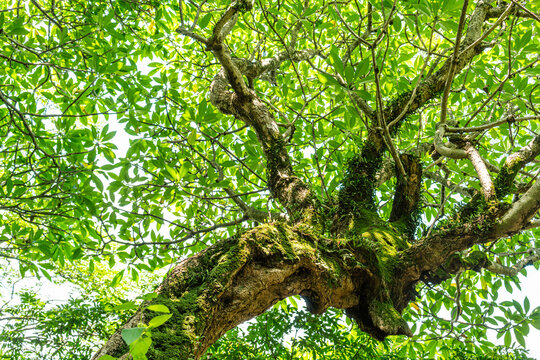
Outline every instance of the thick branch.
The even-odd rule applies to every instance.
[[[299,227],[264,224],[236,238],[232,238],[217,244],[184,261],[174,268],[156,291],[159,296],[151,303],[165,305],[173,315],[166,323],[152,330],[152,346],[147,355],[150,360],[173,359],[185,360],[200,358],[207,348],[229,329],[263,312],[279,300],[294,295],[301,295],[306,298],[309,310],[315,313],[321,313],[331,306],[348,310],[347,314],[357,322],[361,329],[380,339],[390,334],[410,334],[410,330],[399,314],[409,297],[397,296],[395,301],[388,296],[392,293],[389,280],[383,280],[380,276],[382,266],[374,249],[354,245],[356,252],[349,246],[341,246],[336,242],[318,238]],[[120,329],[92,359],[97,359],[102,355],[125,356],[129,349],[123,344]],[[146,309],[146,303],[127,324],[124,328],[135,327],[140,323],[146,323],[156,314]]]
[[[482,188],[482,192],[486,201],[491,199],[495,194],[495,189],[488,170],[484,161],[476,149],[472,144],[468,143],[465,146],[465,151],[469,159],[473,165],[477,173]]]
[[[512,205],[512,206],[504,215],[496,227],[496,231],[499,237],[519,231],[526,226],[529,221],[540,209],[540,181],[535,181],[528,191],[524,193],[522,197]]]
[[[238,11],[243,8],[236,3],[222,17],[214,30],[214,34],[207,47],[212,51],[221,64],[223,68],[215,77],[210,87],[210,100],[223,114],[231,114],[251,127],[257,135],[267,159],[268,186],[273,196],[277,198],[288,211],[293,219],[297,219],[306,214],[305,210],[314,208],[314,198],[308,186],[294,174],[289,155],[275,119],[253,90],[249,89],[244,80],[239,65],[246,64],[241,62],[234,62],[226,48],[222,43],[220,26],[223,27],[232,17],[232,9]],[[234,91],[228,90],[230,85]]]
[[[306,209],[314,207],[314,199],[308,186],[299,178],[295,176],[284,140],[279,130],[278,125],[266,106],[257,96],[254,91],[250,91],[251,96],[248,98],[239,96],[235,93],[230,91],[223,72],[215,77],[210,89],[210,100],[221,112],[232,115],[248,124],[256,133],[267,159],[267,166],[268,186],[271,192],[289,212],[293,219],[297,219]]]
[[[450,255],[469,248],[475,244],[491,242],[527,229],[531,219],[540,209],[540,182],[536,181],[526,193],[517,201],[513,204],[511,208],[503,213],[495,208],[487,210],[460,224],[456,218],[455,224],[449,224],[447,228],[441,228],[429,237],[423,239],[403,252],[402,257],[408,264],[404,270],[407,281],[415,282],[426,273],[435,270],[448,259]]]
[[[510,193],[514,183],[514,180],[517,175],[524,166],[534,160],[540,153],[540,135],[534,138],[530,143],[516,152],[508,156],[495,181],[495,187],[497,192],[497,196],[501,197]]]
[[[412,155],[404,154],[400,154],[401,161],[405,168],[407,173],[406,177],[402,176],[396,171],[397,175],[397,183],[389,221],[392,222],[400,222],[403,226],[405,231],[410,238],[414,237],[418,220],[417,218],[418,206],[420,199],[420,191],[422,183],[422,169],[419,158]]]

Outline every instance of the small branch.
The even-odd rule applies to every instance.
[[[196,11],[195,17],[191,26],[189,30],[190,31],[192,31],[195,27],[197,23],[203,6],[206,2],[206,0],[204,0],[198,5],[197,9],[197,13]]]
[[[372,65],[374,69],[375,76],[376,94],[377,103],[376,112],[377,119],[378,125],[382,130],[383,134],[382,135],[384,142],[395,162],[398,170],[403,177],[408,176],[401,161],[398,153],[393,143],[388,130],[384,116],[383,111],[383,105],[380,82],[379,76],[380,70],[378,67],[376,60],[375,48],[371,46],[371,51]]]
[[[511,0],[514,4],[524,10],[520,11],[521,10],[516,10],[511,14],[514,16],[524,18],[530,18],[535,19],[535,20],[540,22],[540,17],[532,12],[521,4],[514,0]],[[486,18],[498,18],[504,13],[505,9],[506,8],[495,7],[493,7],[489,9],[487,13]]]
[[[485,163],[480,155],[476,149],[468,141],[465,147],[465,151],[469,159],[472,163],[477,173],[482,187],[482,191],[486,201],[491,199],[495,194],[495,189],[487,168]]]
[[[540,227],[540,219],[536,219],[538,220],[532,220],[526,225],[525,229],[529,230],[530,229],[534,229]]]
[[[431,54],[431,53],[432,52],[428,53],[424,61],[424,63],[420,72],[418,76],[417,75],[417,80],[415,85],[410,96],[409,100],[405,105],[403,109],[399,115],[388,124],[388,128],[390,128],[395,125],[404,118],[408,111],[410,106],[414,100],[424,72],[427,66],[429,58],[430,58]],[[430,46],[431,44],[431,38],[430,40]]]
[[[465,123],[465,127],[477,116],[484,107],[491,103],[492,103],[492,99],[496,96],[503,87],[506,82],[512,77],[517,74],[525,70],[530,67],[533,67],[539,60],[537,59],[532,62],[511,73],[507,74],[505,78],[500,82],[498,86],[490,95],[480,106],[470,117]]]
[[[209,41],[209,40],[199,35],[181,27],[180,27],[176,29],[177,34],[178,33],[187,36],[205,45],[208,45]]]
[[[459,128],[453,127],[446,127],[446,132],[457,133],[473,132],[477,132],[487,130],[498,126],[503,124],[519,122],[523,121],[536,120],[540,119],[540,116],[531,116],[518,118],[514,118],[513,114],[507,116],[500,120],[490,123],[478,126],[472,127]]]
[[[457,73],[467,65],[474,57],[482,52],[485,48],[477,47],[468,51],[460,53],[456,59],[457,63],[452,62],[450,58],[436,71],[432,72],[436,67],[432,67],[427,76],[420,84],[417,89],[416,95],[408,108],[408,115],[421,107],[427,102],[436,96],[440,91],[444,90],[450,69],[450,67],[454,67],[453,73]],[[468,44],[481,35],[481,30],[484,23],[489,4],[483,2],[479,2],[470,18],[465,39],[463,43]],[[385,118],[390,121],[400,115],[405,106],[411,99],[410,95],[412,91],[402,95],[399,100],[391,103],[384,109]],[[465,155],[460,158],[465,158]]]
[[[443,177],[432,172],[424,172],[424,176],[439,183],[452,191],[457,193],[464,197],[470,198],[474,195],[473,191],[467,188],[463,187],[458,184],[453,183],[449,180],[448,179],[444,179]]]
[[[452,57],[450,61],[450,67],[448,72],[444,90],[442,99],[441,104],[441,113],[440,120],[441,124],[446,124],[448,98],[454,76],[454,73],[456,69],[457,59],[461,41],[461,35],[464,27],[465,19],[467,11],[468,4],[468,0],[465,0],[463,5],[458,27],[454,49]]]
[[[63,28],[57,21],[57,20],[50,16],[35,0],[31,0],[31,3],[46,17],[52,22],[61,30],[63,30]]]
[[[529,17],[534,19],[539,22],[540,22],[540,18],[539,16],[528,9],[526,7],[515,0],[511,0],[513,4],[514,4],[523,9],[523,12],[517,11],[516,11],[514,15],[520,17]]]
[[[288,217],[284,214],[278,213],[271,213],[256,209],[246,204],[236,192],[230,188],[224,188],[223,190],[227,193],[235,204],[240,208],[244,215],[253,220],[259,223],[263,223],[269,220],[276,220],[287,221]],[[218,177],[217,182],[220,182],[224,180],[224,176],[223,169],[218,163],[210,159],[206,158],[207,161],[216,169],[218,173]]]
[[[253,220],[259,223],[264,223],[268,221],[276,220],[281,221],[287,221],[289,217],[284,214],[280,213],[273,213],[267,212],[248,206],[240,197],[236,192],[229,188],[224,188],[224,191],[230,196],[233,201],[242,211],[249,219]]]
[[[436,131],[434,137],[434,145],[436,150],[439,154],[448,158],[459,159],[463,159],[468,157],[468,154],[463,150],[455,148],[452,148],[446,145],[443,140],[445,132],[445,125],[440,123],[439,123]]]
[[[350,89],[350,85],[345,82],[341,76],[335,76],[326,72],[323,70],[316,67],[310,62],[312,68],[319,72],[319,73],[324,74],[333,78],[346,90],[356,106],[371,120],[376,120],[376,111],[363,99],[353,90],[355,89]]]
[[[486,269],[494,273],[502,275],[511,276],[516,276],[521,270],[527,266],[532,265],[536,262],[540,260],[540,249],[535,248],[529,250],[530,255],[525,258],[514,265],[510,267],[502,265],[496,262],[490,262]]]

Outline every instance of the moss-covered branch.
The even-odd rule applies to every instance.
[[[501,198],[512,192],[514,185],[514,180],[520,170],[528,163],[540,154],[540,136],[536,136],[529,144],[516,152],[508,156],[497,177],[494,182],[495,190],[498,197]]]
[[[419,158],[415,156],[407,154],[400,154],[401,161],[407,173],[406,177],[402,176],[396,170],[397,178],[397,183],[389,221],[398,224],[403,231],[407,234],[409,238],[413,238],[419,222],[419,211],[420,191],[422,183],[422,169]]]
[[[393,334],[410,334],[407,326],[399,314],[409,300],[409,294],[404,294],[400,281],[395,281],[399,265],[397,261],[399,249],[403,247],[404,241],[389,228],[365,225],[363,233],[338,241],[328,240],[317,235],[305,224],[293,227],[281,224],[264,224],[241,235],[221,242],[186,260],[173,269],[156,291],[158,295],[152,302],[144,305],[126,327],[135,327],[139,324],[145,324],[155,315],[147,309],[148,305],[164,304],[173,316],[164,324],[152,330],[152,345],[147,355],[149,359],[198,359],[208,347],[229,329],[261,313],[278,301],[289,296],[298,295],[305,297],[311,311],[320,314],[330,306],[345,309],[363,330],[378,338]],[[122,340],[119,330],[93,359],[97,359],[103,355],[121,356],[129,350]]]

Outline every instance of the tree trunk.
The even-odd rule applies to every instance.
[[[147,355],[149,359],[199,359],[206,349],[228,330],[263,312],[278,301],[292,295],[300,295],[304,297],[311,312],[322,313],[330,306],[347,310],[347,314],[356,321],[361,329],[379,339],[395,334],[410,334],[407,324],[402,320],[400,313],[411,297],[413,288],[398,281],[400,264],[398,250],[405,242],[392,228],[375,221],[371,223],[358,224],[347,238],[333,240],[322,237],[316,232],[316,228],[303,224],[293,226],[275,223],[261,225],[241,235],[225,240],[182,262],[173,269],[156,291],[160,295],[149,303],[145,304],[123,328],[130,328],[146,322],[156,314],[146,309],[149,304],[162,304],[170,309],[172,316],[166,323],[152,330],[152,346]],[[118,330],[109,341],[93,358],[97,359],[105,354],[120,357],[129,351]]]

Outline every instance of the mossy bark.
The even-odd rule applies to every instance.
[[[304,223],[294,226],[276,223],[261,225],[239,236],[223,241],[184,261],[171,271],[157,290],[158,296],[150,303],[145,303],[126,327],[135,327],[139,324],[145,324],[156,314],[145,309],[151,304],[162,304],[168,307],[173,316],[164,324],[152,330],[152,345],[147,355],[149,359],[161,360],[170,359],[199,359],[206,349],[228,330],[261,313],[278,301],[292,295],[301,295],[306,299],[310,311],[321,314],[329,307],[346,309],[349,316],[356,320],[361,329],[380,339],[392,334],[411,334],[406,324],[401,318],[400,313],[408,301],[408,296],[404,296],[401,283],[395,281],[399,266],[398,259],[399,248],[406,244],[392,229],[364,224],[362,234],[355,233],[348,238],[338,240],[325,238]],[[93,359],[106,354],[117,356],[128,349],[121,339],[120,329]]]

